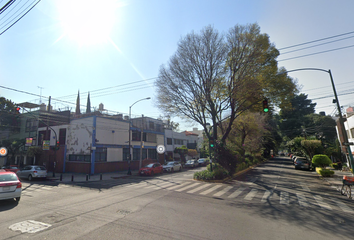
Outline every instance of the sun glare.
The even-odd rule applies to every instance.
[[[70,1],[61,0],[57,2],[59,3],[58,10],[60,15],[60,19],[63,29],[63,35],[78,42],[81,45],[91,45],[105,42],[109,39],[111,31],[116,20],[115,11],[117,9],[118,5],[116,0],[68,0]]]

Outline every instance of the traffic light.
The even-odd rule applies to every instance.
[[[59,150],[60,146],[59,145],[59,141],[57,141],[56,144],[55,149],[58,150]]]
[[[21,107],[20,109],[20,107],[16,107],[16,113],[19,114],[20,112]]]
[[[210,139],[210,148],[214,148],[214,139]]]
[[[268,104],[268,100],[266,99],[264,99],[263,102],[263,110],[264,112],[268,112],[269,110]]]

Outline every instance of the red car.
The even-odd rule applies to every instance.
[[[4,170],[9,172],[10,171],[16,173],[20,170],[19,169],[17,165],[11,165],[9,166],[3,166],[2,169],[4,169]]]
[[[163,166],[159,163],[153,163],[149,164],[145,166],[140,169],[139,170],[139,175],[151,175],[151,176],[157,173],[161,173],[162,175],[163,171]]]

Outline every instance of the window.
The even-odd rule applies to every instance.
[[[156,149],[148,149],[148,158],[153,159],[157,159],[157,154]]]
[[[183,145],[183,140],[179,139],[174,139],[174,144],[179,145]]]
[[[167,145],[172,145],[172,138],[167,138]]]
[[[97,149],[96,147],[95,158],[95,162],[106,162],[107,160],[107,148],[102,147],[98,147]]]
[[[73,154],[69,155],[69,161],[76,161],[87,162],[91,162],[91,155],[78,155]]]
[[[149,130],[154,130],[155,129],[155,125],[153,121],[152,123],[150,120],[149,125]]]
[[[133,130],[132,133],[132,140],[135,141],[140,141],[141,139],[141,132],[137,130]]]
[[[157,141],[157,135],[153,133],[147,133],[146,136],[146,140],[144,141],[149,142],[151,142],[156,143]]]
[[[128,161],[129,159],[129,148],[123,148],[123,161]]]
[[[25,130],[26,132],[35,131],[37,130],[38,121],[35,119],[27,119],[26,122],[26,126]]]
[[[354,138],[354,128],[352,128],[350,129],[351,133],[351,138]],[[348,135],[348,137],[349,137],[349,136]]]
[[[131,160],[140,160],[140,148],[133,148],[133,159]]]
[[[147,149],[143,148],[142,151],[142,159],[146,159],[147,157]]]
[[[162,125],[160,124],[156,124],[156,131],[159,132],[163,132],[162,129]]]
[[[59,145],[65,145],[66,137],[66,130],[65,128],[63,129],[59,129]]]

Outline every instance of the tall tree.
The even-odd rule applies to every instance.
[[[19,125],[20,123],[20,115],[16,110],[16,104],[10,100],[3,97],[0,97],[0,130],[9,130],[13,132],[15,131],[19,131],[20,127]]]
[[[76,105],[76,111],[74,112],[78,115],[81,114],[80,111],[80,101],[79,90],[78,93]]]
[[[91,107],[90,98],[90,94],[88,93],[87,103],[86,108],[86,113],[91,113]]]
[[[221,34],[211,26],[204,28],[199,34],[192,32],[180,40],[176,53],[170,59],[167,65],[161,66],[156,84],[158,91],[157,106],[165,112],[173,116],[182,116],[190,119],[202,125],[207,136],[217,138],[217,128],[215,127],[213,133],[209,133],[208,122],[215,126],[228,117],[228,125],[219,125],[222,133],[220,141],[225,141],[231,130],[234,120],[245,111],[256,106],[260,109],[262,100],[266,97],[275,99],[274,103],[279,103],[281,99],[286,99],[286,95],[296,90],[296,84],[286,75],[276,75],[278,71],[276,58],[279,54],[274,45],[270,43],[268,35],[260,33],[260,27],[256,24],[250,24],[245,26],[237,25],[229,30],[228,34]],[[268,82],[284,82],[283,87],[281,84],[273,85]]]

